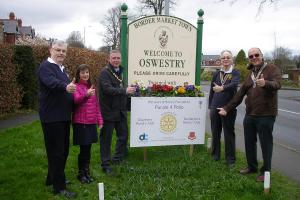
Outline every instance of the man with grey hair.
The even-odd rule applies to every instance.
[[[124,158],[127,146],[128,135],[127,116],[127,95],[132,94],[136,91],[134,87],[125,87],[123,82],[122,75],[123,68],[120,66],[121,62],[121,53],[117,50],[111,50],[109,57],[109,63],[100,73],[98,81],[99,87],[99,99],[101,110],[102,116],[104,120],[104,123],[100,133],[100,142],[101,164],[104,173],[108,174],[112,174],[112,169],[110,166],[110,162],[117,163],[121,162]],[[116,131],[117,139],[114,156],[111,159],[111,145],[113,132],[114,128]]]
[[[41,64],[37,72],[39,84],[39,114],[43,132],[48,162],[48,172],[46,180],[46,185],[53,185],[54,194],[59,194],[69,198],[76,197],[75,193],[66,190],[66,180],[64,171],[69,151],[69,144],[70,126],[72,107],[73,102],[72,95],[76,89],[74,82],[70,82],[68,74],[64,70],[63,62],[66,57],[67,45],[64,41],[54,41],[51,46],[50,51],[50,57]]]
[[[259,48],[255,47],[248,50],[248,57],[249,61],[248,68],[250,71],[243,84],[239,90],[230,102],[222,108],[219,108],[219,114],[224,116],[231,110],[238,106],[242,101],[245,95],[247,96],[245,100],[246,108],[246,114],[243,122],[244,130],[245,147],[247,163],[247,167],[240,170],[240,173],[244,175],[258,172],[257,151],[256,145],[257,143],[257,134],[259,138],[261,146],[263,158],[263,165],[260,169],[260,172],[256,179],[259,183],[264,181],[264,171],[271,171],[271,165],[273,145],[273,137],[272,133],[275,120],[278,113],[278,91],[281,87],[281,74],[279,68],[272,64],[268,64],[264,61],[262,52]]]

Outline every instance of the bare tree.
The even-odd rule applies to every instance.
[[[147,12],[154,13],[156,15],[162,15],[165,5],[165,0],[138,0],[138,2],[140,5],[139,4],[138,9],[141,14],[141,16],[143,16],[147,15]],[[170,0],[169,3],[171,10],[176,4],[176,0]]]
[[[66,41],[68,45],[68,46],[72,47],[76,47],[83,48],[85,47],[83,43],[83,40],[79,31],[72,31],[68,37]]]
[[[113,49],[119,48],[120,46],[120,20],[121,12],[120,5],[117,6],[108,10],[108,12],[104,17],[104,18],[101,22],[101,23],[105,28],[105,32],[103,35],[103,41],[105,44],[105,46],[107,46]]]
[[[293,60],[296,65],[297,68],[300,69],[300,55],[295,55],[297,56],[294,56]]]
[[[257,18],[262,12],[265,5],[269,3],[269,5],[275,5],[281,0],[259,0],[255,1],[258,2],[258,9],[256,15]],[[219,2],[229,2],[231,5],[241,0],[219,0]],[[249,0],[247,1],[251,2],[254,0]]]
[[[295,65],[293,61],[292,53],[291,49],[283,47],[278,47],[272,52],[273,60],[276,65],[283,70],[283,72],[287,71],[290,68],[295,66]]]
[[[102,48],[102,50],[119,49],[120,47],[120,33],[121,23],[120,19],[121,15],[121,4],[118,5],[108,10],[107,14],[105,15],[103,21],[102,19],[101,24],[105,27],[105,31],[102,35],[103,37],[103,41],[105,45]],[[128,15],[128,22],[133,21],[131,20],[135,19],[135,16],[131,15]]]

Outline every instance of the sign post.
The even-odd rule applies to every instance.
[[[198,12],[198,16],[199,16],[197,23],[197,42],[196,59],[196,71],[195,75],[196,75],[195,79],[195,83],[196,85],[200,85],[200,80],[202,60],[202,44],[203,26],[204,22],[202,17],[204,14],[204,12],[201,8]]]
[[[127,12],[126,12],[128,8],[126,4],[124,2],[121,7],[121,44],[121,48],[122,62],[121,64],[124,69],[123,74],[124,85],[127,86],[128,84],[128,63],[127,38],[127,21],[128,17],[127,16]]]

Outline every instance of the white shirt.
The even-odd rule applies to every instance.
[[[62,65],[57,64],[52,58],[48,57],[47,61],[53,64],[54,64],[58,65],[62,72],[63,72],[63,71],[65,67]]]
[[[232,73],[233,67],[233,66],[232,64],[228,70],[223,69],[225,68],[223,66],[220,71],[223,71],[225,73]]]

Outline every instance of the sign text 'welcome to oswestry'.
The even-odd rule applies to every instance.
[[[196,42],[196,28],[189,23],[179,18],[168,16],[151,16],[140,19],[129,24],[128,63],[128,83],[133,84],[137,81],[141,81],[146,85],[151,85],[155,83],[161,84],[178,85],[183,85],[184,81],[194,85],[195,79]]]

